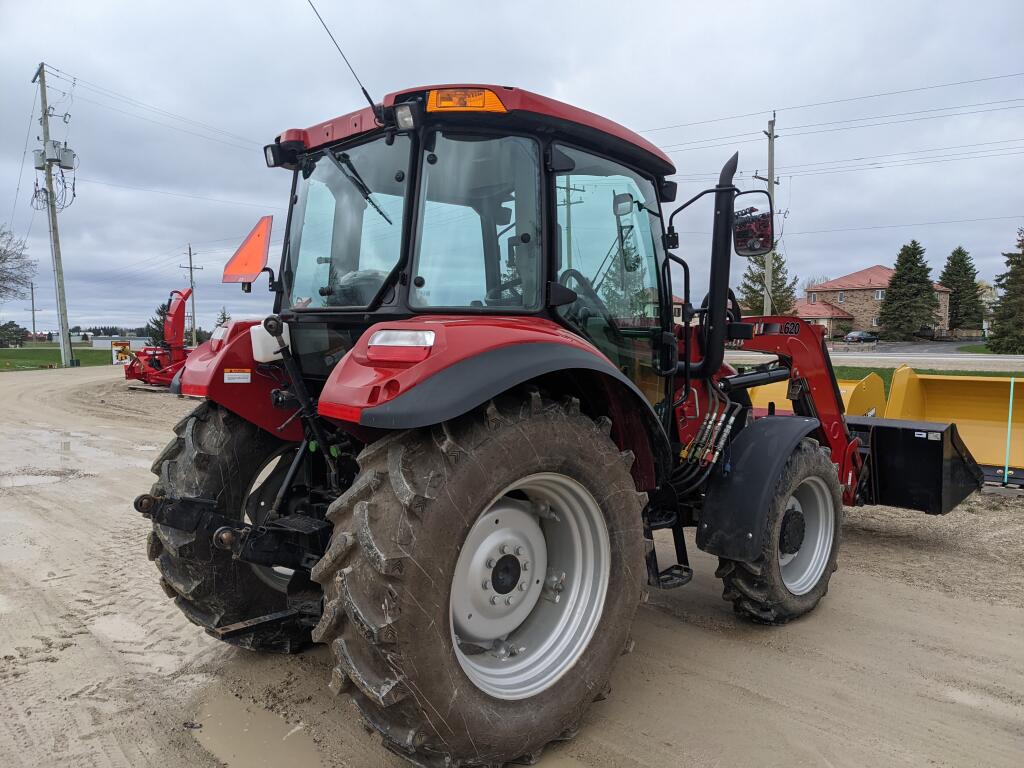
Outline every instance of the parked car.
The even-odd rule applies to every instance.
[[[878,336],[866,331],[852,331],[844,336],[844,341],[850,343],[862,343],[875,342],[878,340]]]

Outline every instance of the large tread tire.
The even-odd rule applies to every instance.
[[[175,436],[156,459],[151,468],[158,478],[150,493],[155,496],[216,498],[218,514],[242,519],[243,504],[259,469],[284,443],[244,419],[211,402],[204,402],[174,427]],[[289,596],[271,587],[257,576],[251,565],[233,559],[230,552],[197,546],[196,535],[154,523],[147,542],[148,555],[160,572],[161,587],[190,621],[207,631],[289,608]],[[301,617],[226,639],[227,643],[248,649],[290,654],[309,644],[313,619]]]
[[[465,416],[432,428],[394,433],[369,446],[358,456],[361,472],[353,485],[327,512],[335,527],[330,549],[311,574],[325,588],[324,614],[312,637],[331,646],[335,662],[330,688],[352,696],[368,725],[381,733],[385,746],[420,767],[496,766],[533,763],[547,743],[574,736],[590,703],[606,691],[613,665],[629,642],[629,630],[643,591],[643,543],[641,514],[647,495],[638,493],[630,474],[633,453],[620,453],[608,435],[612,423],[605,417],[596,422],[580,412],[577,399],[556,403],[533,391],[520,398],[506,397]],[[555,684],[531,698],[515,701],[493,698],[476,687],[460,666],[451,638],[449,608],[451,579],[465,535],[490,502],[515,481],[539,471],[560,472],[581,482],[601,505],[611,539],[611,575],[601,621],[582,656]]]
[[[758,623],[774,625],[784,624],[813,610],[827,592],[830,578],[837,568],[843,510],[842,491],[835,466],[831,462],[830,454],[815,439],[805,438],[797,446],[784,468],[764,521],[761,556],[749,563],[721,558],[715,575],[723,581],[723,599],[731,602],[736,612]],[[802,481],[811,476],[820,477],[827,485],[835,514],[831,549],[825,569],[814,587],[804,594],[794,595],[784,584],[779,557],[779,542],[787,503],[794,490]]]

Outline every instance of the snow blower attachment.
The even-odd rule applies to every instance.
[[[132,360],[124,368],[125,379],[129,381],[139,381],[146,385],[154,387],[169,387],[174,378],[183,368],[188,355],[192,350],[185,345],[185,322],[187,302],[192,293],[191,287],[180,291],[176,290],[172,291],[169,298],[164,324],[164,339],[155,346],[145,347],[133,354]]]
[[[294,651],[313,641],[331,646],[331,689],[348,694],[387,747],[419,766],[494,766],[535,762],[547,743],[571,737],[630,641],[633,614],[648,590],[682,587],[692,576],[683,529],[696,526],[698,546],[718,556],[724,597],[738,614],[758,623],[782,624],[808,614],[824,596],[836,566],[843,505],[895,498],[888,466],[895,461],[922,491],[899,501],[945,512],[974,485],[969,456],[950,426],[908,448],[902,425],[850,426],[819,329],[792,317],[743,317],[728,285],[732,253],[756,257],[773,248],[773,210],[765,192],[742,192],[733,185],[738,156],[725,163],[717,183],[662,218],[677,194],[672,160],[643,137],[600,116],[519,88],[470,84],[414,88],[387,95],[382,103],[309,128],[287,130],[265,149],[267,164],[291,172],[289,219],[277,276],[267,265],[270,220],[261,220],[224,272],[246,289],[268,271],[275,312],[262,323],[235,320],[187,358],[180,393],[201,400],[153,467],[159,479],[135,507],[153,523],[148,547],[164,588],[190,620],[229,643],[255,649]],[[698,201],[713,203],[707,298],[695,308],[673,218]],[[774,356],[771,362],[740,372],[723,363],[726,345]],[[789,412],[751,402],[751,387],[782,385]],[[681,315],[674,315],[671,263],[683,274]],[[660,529],[671,530],[671,562],[653,541]]]

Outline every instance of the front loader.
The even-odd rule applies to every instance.
[[[517,88],[476,85],[413,88],[386,96],[382,103],[306,129],[286,131],[264,150],[268,164],[291,172],[292,188],[281,265],[267,268],[271,219],[262,219],[225,268],[225,279],[250,287],[266,271],[275,300],[273,316],[230,323],[187,358],[179,393],[202,400],[152,466],[159,480],[135,505],[154,524],[148,545],[165,590],[192,621],[226,642],[253,649],[295,651],[311,642],[330,644],[334,660],[331,689],[348,694],[387,747],[422,766],[491,766],[534,761],[547,743],[573,736],[593,699],[604,696],[615,660],[628,648],[635,609],[649,590],[681,587],[692,578],[683,530],[695,526],[697,546],[717,556],[725,597],[744,618],[779,625],[808,613],[823,597],[836,564],[844,504],[887,503],[892,489],[873,480],[877,467],[900,461],[919,493],[899,497],[906,506],[945,513],[979,486],[982,476],[951,425],[847,422],[820,329],[789,316],[744,318],[727,284],[731,257],[764,254],[773,247],[771,203],[763,192],[742,193],[733,185],[737,157],[725,163],[718,184],[665,215],[676,194],[671,160],[642,137],[604,118]],[[714,204],[708,294],[695,308],[672,217],[705,198]],[[789,413],[754,412],[748,388],[786,381]],[[723,363],[726,345],[769,354],[764,365],[739,371]],[[675,562],[660,563],[652,538],[658,529],[671,530]],[[673,318],[673,264],[683,277],[683,316]]]

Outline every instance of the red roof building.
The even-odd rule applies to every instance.
[[[892,268],[881,265],[874,266],[812,286],[807,291],[807,298],[799,302],[795,314],[803,318],[828,326],[830,335],[835,335],[842,329],[878,332],[880,328],[879,315],[882,301],[894,271]],[[939,306],[936,312],[934,329],[941,335],[948,331],[950,289],[935,282],[934,286]],[[826,305],[832,309],[812,309],[816,305]],[[833,310],[839,310],[844,316],[836,315]]]
[[[852,326],[853,315],[841,308],[826,301],[819,301],[812,303],[807,299],[799,299],[795,302],[792,314],[810,323],[826,327],[826,335],[830,337],[839,332],[839,324]]]

